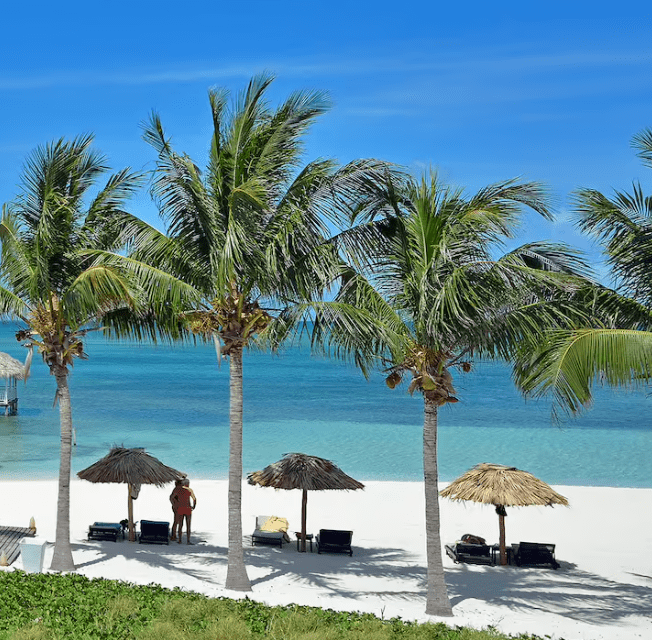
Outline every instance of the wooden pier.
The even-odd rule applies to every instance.
[[[7,561],[7,566],[11,565],[17,558],[20,553],[20,540],[25,537],[35,537],[36,529],[17,527],[0,526],[0,559],[4,555]]]

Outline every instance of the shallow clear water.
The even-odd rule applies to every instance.
[[[360,479],[418,480],[422,478],[421,446],[423,405],[421,398],[408,396],[405,385],[390,391],[378,373],[367,382],[355,368],[327,359],[311,357],[306,349],[292,349],[280,356],[254,352],[244,354],[244,473],[262,468],[288,452],[299,451],[331,459],[350,475]],[[73,474],[104,456],[112,445],[141,446],[167,464],[198,478],[225,478],[228,465],[228,362],[218,369],[213,346],[157,346],[108,342],[96,335],[87,341],[88,361],[78,361],[70,378],[74,422],[77,441],[73,461]],[[652,402],[643,390],[630,393],[598,388],[594,409],[560,427],[551,423],[549,401],[525,402],[511,382],[509,369],[502,364],[479,363],[471,373],[457,375],[459,404],[446,406],[439,414],[439,478],[450,481],[478,462],[495,462],[524,468],[550,483],[652,488],[652,428],[649,418]],[[36,353],[28,384],[19,383],[19,416],[0,416],[0,479],[56,477],[59,461],[59,414],[52,405],[56,384]],[[25,350],[14,340],[14,325],[0,325],[0,349],[23,361]]]

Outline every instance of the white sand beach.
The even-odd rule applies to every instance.
[[[559,570],[456,564],[444,554],[446,579],[455,617],[443,620],[451,625],[490,626],[508,634],[529,633],[568,640],[627,640],[652,636],[652,489],[620,489],[596,487],[553,486],[570,501],[570,507],[531,507],[508,509],[507,542],[531,541],[555,543]],[[353,556],[297,552],[293,531],[300,529],[301,492],[275,490],[243,485],[243,524],[246,562],[253,590],[248,597],[271,605],[295,603],[421,621],[436,619],[425,616],[425,540],[423,491],[421,483],[372,481],[360,492],[310,492],[308,500],[308,531],[317,534],[320,528],[353,529]],[[193,517],[193,545],[172,543],[168,546],[86,540],[88,525],[96,521],[119,521],[127,516],[127,490],[125,485],[98,485],[74,479],[71,488],[71,535],[74,559],[80,574],[147,584],[152,582],[215,596],[243,597],[224,589],[227,552],[227,481],[198,480],[191,483],[199,502]],[[30,516],[35,518],[38,537],[54,542],[56,514],[56,480],[40,481],[7,481],[0,483],[0,525],[28,526]],[[498,520],[493,507],[470,503],[453,503],[442,498],[442,542],[453,542],[466,532],[481,535],[490,543],[498,542]],[[280,547],[249,545],[256,515],[277,515],[289,519],[293,542]],[[168,496],[172,488],[143,487],[134,507],[134,519],[172,520]],[[47,545],[44,568],[50,566],[52,544]],[[6,570],[22,569],[21,557]]]

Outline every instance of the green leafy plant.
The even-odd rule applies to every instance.
[[[346,612],[296,605],[271,607],[248,599],[209,598],[204,595],[179,589],[167,589],[155,584],[137,585],[126,582],[101,579],[91,579],[74,574],[29,574],[16,571],[0,573],[0,640],[159,640],[164,637],[168,640],[255,640],[264,638],[275,640],[507,640],[508,636],[500,634],[493,629],[479,630],[459,627],[453,628],[441,623],[421,624],[396,618],[385,620],[368,613]],[[520,635],[519,640],[542,640],[536,636]]]

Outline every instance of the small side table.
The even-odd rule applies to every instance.
[[[314,551],[313,550],[313,534],[309,534],[307,533],[305,537],[307,542],[311,543],[310,544],[310,552]],[[295,532],[295,534],[297,538],[297,551],[300,551],[300,543],[302,536],[301,532]]]
[[[493,564],[500,566],[500,548],[498,544],[496,544],[491,547],[491,552]],[[513,548],[510,544],[510,546],[506,546],[506,553],[507,565],[511,565],[515,564],[514,559],[513,552]]]

